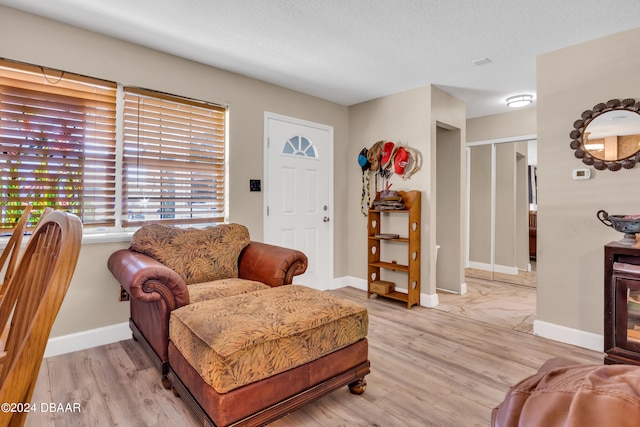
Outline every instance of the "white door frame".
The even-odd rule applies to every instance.
[[[331,126],[265,111],[264,116],[263,149],[264,175],[263,220],[263,241],[265,241],[267,231],[266,227],[268,219],[268,206],[270,189],[268,179],[269,174],[268,153],[269,136],[268,125],[269,119],[274,119],[283,121],[302,126],[313,127],[325,130],[329,132],[328,157],[329,161],[327,183],[328,181],[328,195],[329,205],[328,216],[330,217],[328,239],[327,243],[329,253],[327,259],[328,264],[326,267],[329,274],[329,281],[327,284],[327,289],[332,289],[334,279],[333,274],[334,258],[334,229],[335,213],[334,190],[334,138],[333,127]]]

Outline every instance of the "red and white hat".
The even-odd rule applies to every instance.
[[[403,147],[401,146],[397,148],[394,158],[394,172],[399,175],[403,175],[408,164],[409,160],[409,152]]]
[[[393,161],[393,157],[395,149],[395,142],[388,141],[383,144],[382,150],[381,165],[382,169],[386,169],[390,167]]]
[[[393,161],[394,171],[396,174],[400,175],[403,180],[409,179],[419,168],[420,158],[418,153],[410,147],[398,146],[395,152]]]

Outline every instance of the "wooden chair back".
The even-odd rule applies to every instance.
[[[30,214],[32,209],[31,205],[27,205],[24,210],[12,232],[11,236],[0,257],[0,270],[4,269],[4,276],[0,284],[3,284],[9,281],[12,275],[19,256],[22,241]],[[0,297],[4,292],[4,288],[0,288]]]
[[[50,207],[45,207],[42,212],[38,220],[38,222],[34,228],[34,230],[38,227],[41,222],[49,213],[54,212],[54,209]]]
[[[52,326],[66,293],[76,266],[81,246],[82,234],[82,224],[77,216],[59,211],[53,211],[40,220],[24,251],[10,280],[6,285],[6,292],[0,303],[0,328],[10,323],[4,350],[0,356],[0,401],[9,403],[30,402],[36,382],[43,356]],[[8,412],[0,411],[0,426],[23,426],[27,412]]]

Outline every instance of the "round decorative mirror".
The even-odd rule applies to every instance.
[[[592,110],[583,111],[581,118],[574,123],[573,128],[570,134],[571,141],[570,146],[575,152],[576,157],[582,159],[583,163],[590,165],[599,170],[609,169],[614,172],[622,168],[631,169],[640,161],[640,103],[633,99],[614,99],[604,103],[600,103],[594,106]]]

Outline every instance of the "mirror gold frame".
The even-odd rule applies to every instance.
[[[603,170],[608,169],[612,171],[620,170],[621,168],[630,169],[634,168],[636,163],[640,162],[640,126],[632,131],[632,135],[624,135],[627,140],[631,137],[636,141],[633,149],[627,150],[623,154],[610,156],[601,154],[585,147],[585,141],[587,141],[592,129],[588,129],[590,124],[597,118],[607,113],[619,111],[626,111],[638,114],[638,119],[640,119],[640,101],[629,98],[627,99],[612,99],[605,103],[598,103],[591,110],[587,110],[583,112],[580,119],[574,122],[573,129],[570,133],[571,140],[570,146],[574,151],[575,157],[580,159],[587,165],[592,166],[598,170]],[[621,137],[617,135],[612,135],[617,142]],[[612,118],[616,118],[617,114],[612,114]]]

